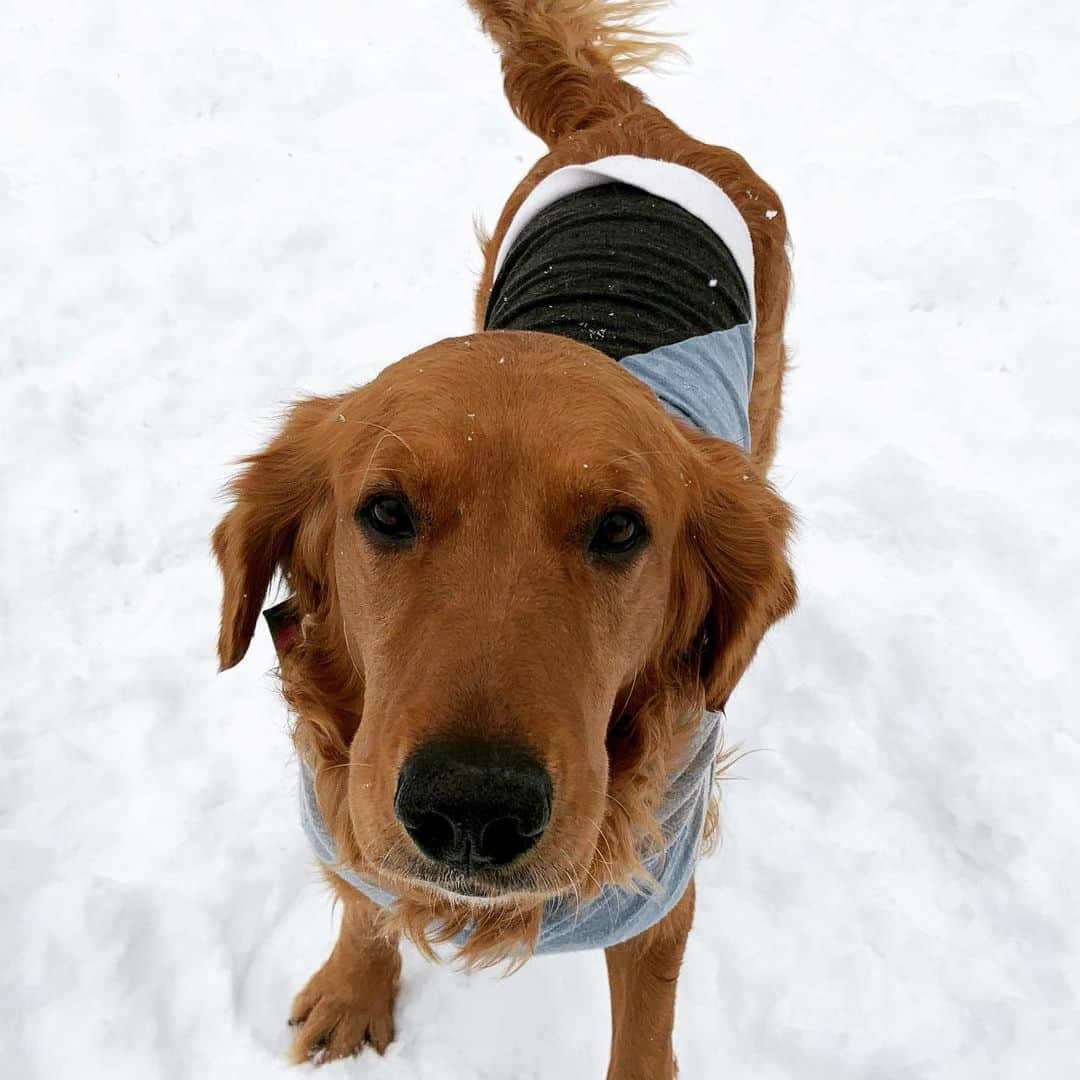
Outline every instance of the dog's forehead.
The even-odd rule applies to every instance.
[[[386,369],[372,385],[376,420],[419,447],[475,449],[480,440],[512,441],[521,447],[540,447],[556,455],[562,451],[641,452],[671,437],[672,424],[650,389],[605,355],[567,339],[536,333],[490,332],[441,342],[410,356]]]
[[[377,468],[410,473],[469,473],[527,471],[541,464],[549,477],[595,474],[609,480],[650,482],[677,468],[681,440],[674,424],[648,388],[602,353],[552,335],[523,333],[485,333],[441,342],[392,365],[343,407],[366,424],[366,437],[375,447],[368,461]]]

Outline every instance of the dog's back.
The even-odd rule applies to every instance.
[[[698,142],[646,101],[644,94],[624,77],[679,51],[665,36],[641,28],[640,20],[662,5],[646,0],[469,0],[483,27],[500,48],[506,96],[518,119],[545,141],[551,151],[534,166],[508,200],[492,236],[484,242],[485,264],[476,299],[476,327],[483,328],[498,258],[506,233],[525,199],[544,178],[562,166],[587,163],[614,155],[631,155],[679,164],[703,174],[723,189],[747,224],[753,247],[756,318],[754,338],[755,365],[749,411],[753,458],[766,469],[774,456],[786,359],[782,329],[790,290],[786,218],[778,196],[735,151]]]

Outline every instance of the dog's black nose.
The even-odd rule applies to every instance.
[[[438,741],[424,745],[406,760],[400,772],[394,806],[395,813],[419,849],[430,858],[464,873],[506,865],[534,845],[548,824],[551,807],[551,781],[545,768],[524,750],[510,744]]]

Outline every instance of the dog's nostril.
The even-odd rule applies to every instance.
[[[514,818],[518,831],[524,836],[536,839],[546,830],[549,821],[551,808],[550,795],[550,780],[545,793],[546,797],[532,801],[529,805],[522,808],[522,812]]]
[[[459,842],[456,829],[450,820],[437,812],[422,813],[412,822],[403,822],[407,832],[420,849],[429,857],[440,860]]]
[[[481,830],[477,852],[482,858],[499,865],[509,862],[532,846],[539,834],[529,835],[523,831],[517,819],[510,817],[503,817],[490,822]]]
[[[515,746],[503,744],[433,742],[413,753],[402,767],[395,802],[395,813],[420,851],[432,859],[467,873],[477,869],[507,865],[534,845],[547,827],[551,808],[551,781],[545,769],[530,754]]]

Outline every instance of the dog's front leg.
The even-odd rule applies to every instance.
[[[609,979],[612,1013],[612,1044],[608,1080],[673,1080],[676,1070],[672,1042],[676,985],[694,909],[694,883],[692,879],[682,898],[666,917],[649,930],[625,943],[605,949]]]
[[[290,1024],[298,1029],[291,1050],[295,1063],[310,1061],[319,1064],[358,1053],[366,1042],[381,1054],[394,1037],[393,1010],[401,967],[397,935],[387,936],[379,928],[379,908],[366,897],[334,875],[331,882],[344,907],[338,940],[328,960],[294,1000]]]

